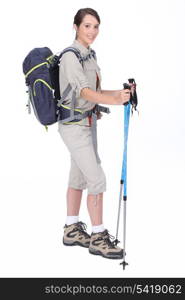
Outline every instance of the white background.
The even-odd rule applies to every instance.
[[[1,10],[1,68],[1,88],[0,133],[1,140],[0,177],[0,277],[147,277],[176,277],[185,275],[184,243],[185,211],[185,140],[185,106],[184,92],[185,58],[184,28],[185,0],[122,0],[113,1],[86,0],[51,1],[43,0],[22,1],[5,1]],[[77,9],[91,7],[97,10],[101,18],[100,33],[92,48],[96,50],[102,74],[102,89],[121,89],[123,83],[130,77],[134,77],[137,82],[140,114],[131,118],[128,148],[128,185],[126,259],[129,264],[124,273],[118,261],[108,260],[89,254],[87,249],[78,247],[64,247],[62,243],[63,228],[66,217],[66,195],[69,167],[69,154],[59,135],[56,124],[51,126],[48,133],[38,122],[33,114],[28,116],[26,109],[27,98],[22,66],[23,59],[32,48],[47,46],[54,52],[60,51],[71,44],[76,36],[72,25]],[[105,115],[98,124],[99,152],[107,179],[107,191],[104,196],[104,225],[115,236],[123,146],[123,106],[111,106],[111,115]],[[81,220],[87,223],[89,233],[91,228],[86,206],[86,191],[84,192],[81,213]],[[122,242],[122,218],[119,236]]]

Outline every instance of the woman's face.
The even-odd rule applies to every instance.
[[[99,32],[99,24],[97,20],[94,16],[87,14],[83,19],[83,20],[79,27],[77,27],[74,23],[74,28],[76,29],[77,37],[77,39],[80,43],[86,47],[93,43]]]

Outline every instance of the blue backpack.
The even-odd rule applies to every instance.
[[[59,65],[60,59],[65,52],[69,51],[73,51],[79,60],[80,61],[81,56],[79,51],[74,48],[67,48],[58,56],[53,54],[51,50],[46,47],[41,48],[34,48],[26,57],[23,62],[23,71],[25,75],[26,84],[28,88],[29,99],[27,105],[29,113],[31,112],[30,102],[32,106],[35,114],[40,123],[47,126],[53,124],[58,121],[61,117],[59,113],[58,100],[60,100],[59,77]]]
[[[67,107],[62,104],[67,95],[71,89],[70,83],[64,91],[62,96],[60,95],[59,80],[59,68],[60,60],[63,54],[69,51],[73,52],[76,56],[79,61],[83,67],[83,61],[90,58],[88,57],[82,57],[79,50],[73,47],[69,47],[65,49],[58,55],[54,55],[51,50],[47,47],[43,47],[41,48],[35,48],[31,51],[27,55],[23,62],[23,71],[25,75],[26,84],[28,88],[28,94],[29,98],[27,106],[28,108],[28,112],[31,113],[31,104],[37,118],[41,124],[45,125],[45,126],[53,124],[60,120],[64,123],[68,122],[72,122],[79,121],[88,116],[91,116],[93,111],[109,112],[109,109],[98,105],[92,110],[84,112],[80,112],[80,110],[75,108],[75,94],[73,91],[72,98],[72,105],[73,109]],[[95,59],[95,52],[91,49],[91,54]]]

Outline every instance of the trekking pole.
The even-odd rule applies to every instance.
[[[123,196],[123,263],[119,263],[123,265],[123,269],[124,271],[126,265],[128,265],[129,264],[125,261],[125,257],[126,251],[125,253],[126,243],[126,212],[127,192],[127,150],[128,134],[129,128],[130,112],[131,106],[132,108],[132,114],[133,112],[133,107],[136,111],[137,103],[137,96],[135,88],[134,91],[131,95],[130,99],[128,103],[124,104],[124,148],[123,155],[122,170],[120,184],[119,204],[118,209],[117,227],[116,232],[116,237],[115,244],[117,245],[119,242],[118,238],[119,224],[120,218],[121,204],[121,200]],[[136,89],[135,79],[128,79],[129,83],[133,85]],[[123,84],[124,89],[131,89],[130,85],[126,83]]]

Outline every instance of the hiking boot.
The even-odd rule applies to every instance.
[[[70,225],[65,225],[64,228],[63,244],[67,246],[73,246],[77,245],[88,248],[90,243],[90,236],[86,231],[86,224],[82,222],[78,222]]]
[[[100,255],[106,258],[115,259],[122,259],[123,257],[123,249],[117,247],[115,241],[112,241],[110,240],[115,238],[109,234],[107,229],[102,232],[96,233],[92,233],[91,236],[89,250],[90,253],[96,255]]]

